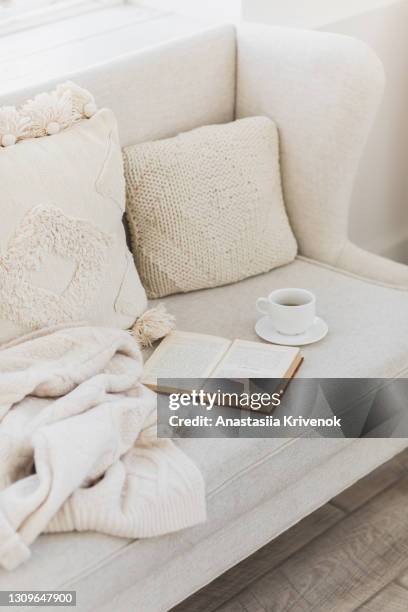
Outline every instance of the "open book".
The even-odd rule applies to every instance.
[[[165,338],[150,358],[145,365],[142,382],[146,385],[156,390],[162,390],[156,379],[185,379],[189,378],[198,379],[216,378],[231,379],[245,379],[264,378],[289,379],[294,376],[303,359],[298,348],[266,344],[241,340],[231,340],[216,336],[185,332],[175,331]]]

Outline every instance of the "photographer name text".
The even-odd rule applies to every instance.
[[[172,427],[303,427],[307,428],[322,427],[328,427],[332,428],[341,426],[341,419],[335,416],[326,418],[320,418],[296,416],[289,415],[281,418],[270,415],[260,416],[255,416],[251,415],[238,417],[226,417],[222,415],[215,417],[204,415],[198,415],[191,417],[185,417],[173,414],[169,418],[169,425]]]

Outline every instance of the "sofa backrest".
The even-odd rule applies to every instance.
[[[235,74],[236,54],[235,31],[233,25],[223,25],[204,30],[195,34],[136,52],[74,74],[67,75],[56,81],[50,81],[0,97],[0,106],[9,104],[16,105],[39,92],[52,90],[57,82],[71,80],[90,90],[95,97],[98,107],[108,107],[113,110],[118,120],[122,146],[134,143],[168,137],[201,125],[233,121],[235,102]]]

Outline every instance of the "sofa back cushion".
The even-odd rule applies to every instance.
[[[275,124],[267,117],[255,117],[223,125],[202,127],[174,138],[127,147],[124,151],[125,173],[127,188],[127,213],[132,240],[132,249],[142,281],[150,298],[159,298],[173,293],[184,292],[232,283],[290,262],[296,257],[297,245],[286,215],[281,188],[278,134]]]

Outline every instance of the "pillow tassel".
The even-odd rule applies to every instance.
[[[0,145],[5,147],[14,145],[18,140],[27,136],[29,120],[29,118],[21,116],[14,106],[6,106],[1,108],[0,109]]]
[[[130,332],[139,344],[141,348],[151,347],[154,342],[168,335],[171,331],[175,329],[175,317],[171,314],[167,312],[166,307],[162,304],[160,304],[156,307],[148,310],[137,319]]]

